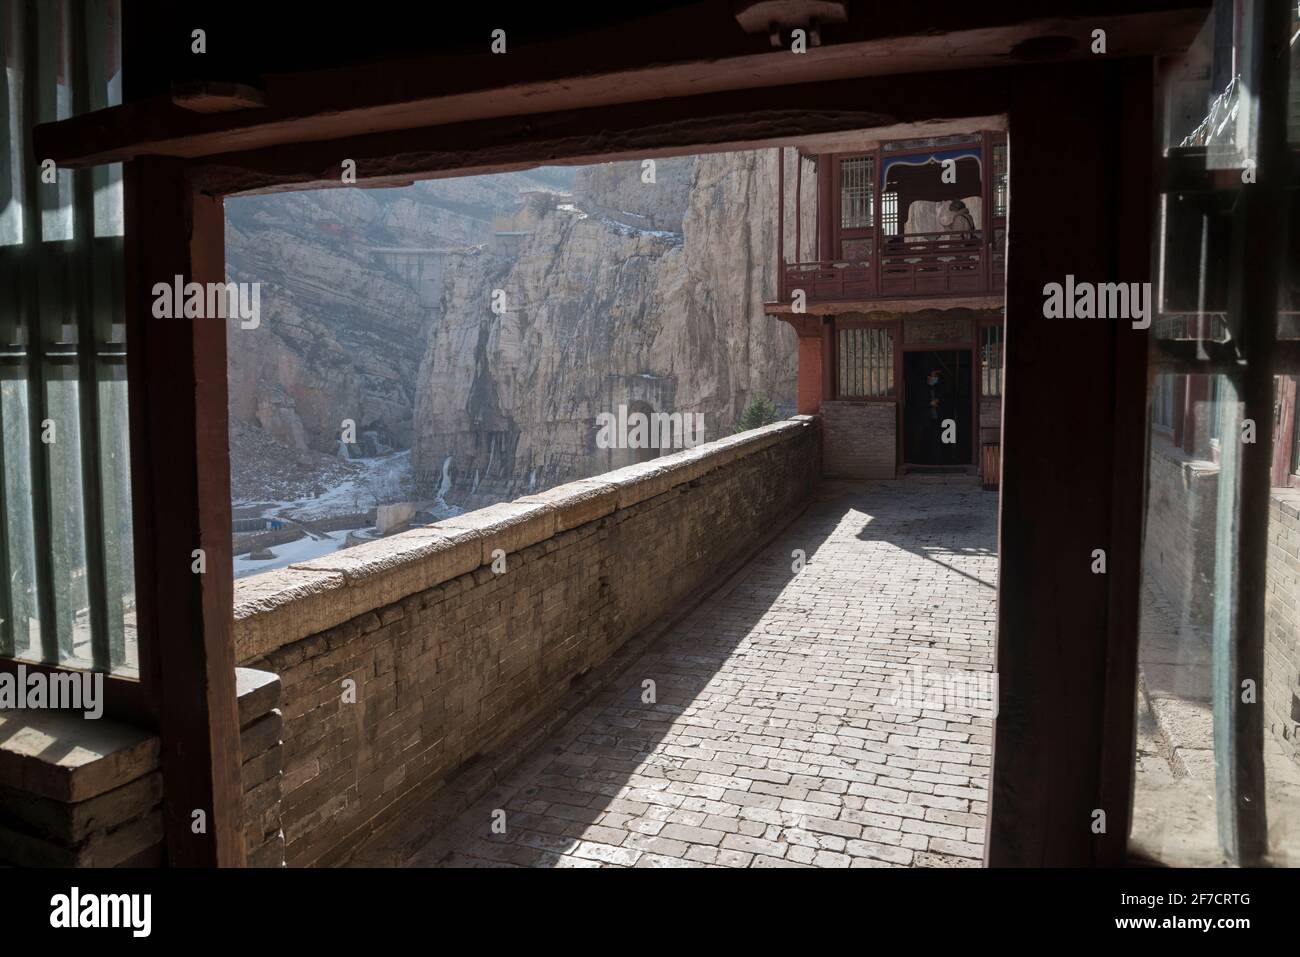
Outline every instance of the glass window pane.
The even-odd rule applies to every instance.
[[[1003,327],[999,325],[981,327],[981,360],[980,365],[981,383],[981,394],[988,397],[1000,397],[1002,393],[1002,370],[1003,366],[1002,351]]]
[[[1168,865],[1300,864],[1300,628],[1297,624],[1300,560],[1292,543],[1300,539],[1300,490],[1283,485],[1286,447],[1265,445],[1272,488],[1262,487],[1259,435],[1273,425],[1284,443],[1294,427],[1283,382],[1238,343],[1258,336],[1236,304],[1268,300],[1250,285],[1253,265],[1241,258],[1243,211],[1250,212],[1249,173],[1260,140],[1258,119],[1276,123],[1287,98],[1260,86],[1251,43],[1266,5],[1220,1],[1188,54],[1160,67],[1166,177],[1157,227],[1159,292],[1150,355],[1158,365],[1152,378],[1138,677],[1138,741],[1131,848]],[[1285,337],[1296,257],[1275,243],[1283,284],[1278,308],[1279,332]],[[1274,386],[1272,406],[1248,407],[1242,398],[1270,378]],[[1300,19],[1292,13],[1290,36],[1294,80],[1295,29]],[[1294,234],[1297,207],[1291,199],[1288,206]]]
[[[58,662],[86,668],[91,665],[89,595],[87,577],[80,420],[80,385],[76,379],[52,377],[46,384],[47,418],[42,425],[42,443],[47,451],[49,478],[50,543],[52,563],[55,624],[58,643]]]
[[[5,553],[0,556],[0,567],[7,567],[7,619],[0,629],[0,653],[28,661],[40,661],[41,653],[35,534],[29,479],[31,472],[27,383],[23,377],[7,376],[0,380],[0,423],[3,427]]]
[[[127,384],[123,366],[107,366],[101,373],[99,410],[100,418],[100,476],[103,512],[107,616],[112,672],[136,676],[139,668],[139,653],[136,629],[135,591],[127,405]]]
[[[993,217],[1003,217],[1007,215],[1009,200],[1008,148],[1006,143],[992,145],[993,173]]]
[[[839,330],[838,370],[839,394],[841,398],[886,398],[894,395],[894,363],[892,331],[886,328],[847,327]]]
[[[3,530],[0,545],[0,656],[138,674],[138,651],[134,638],[134,592],[121,291],[123,212],[121,165],[83,171],[57,170],[52,178],[31,156],[31,129],[38,124],[121,103],[119,0],[35,3],[0,0],[0,265],[0,424],[3,428]],[[86,177],[92,189],[74,190],[78,177]]]

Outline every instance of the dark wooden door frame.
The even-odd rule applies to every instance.
[[[995,71],[976,77],[914,77],[906,84],[863,81],[769,92],[767,100],[779,106],[847,99],[879,105],[890,86],[888,109],[907,114],[988,116],[1003,110],[1010,115],[1011,165],[1020,203],[1013,197],[1008,222],[1008,274],[1002,479],[1002,500],[1016,505],[1000,512],[997,658],[1001,699],[991,783],[987,860],[990,865],[1092,865],[1121,863],[1125,857],[1134,756],[1137,628],[1145,458],[1145,338],[1110,325],[1080,325],[1043,320],[1041,288],[1071,272],[1130,282],[1149,279],[1149,226],[1143,192],[1130,204],[1117,201],[1121,188],[1134,188],[1119,168],[1121,156],[1151,160],[1151,131],[1122,119],[1151,96],[1150,59],[1041,68],[1032,82],[1020,71]],[[708,149],[776,146],[778,140],[728,139],[749,123],[725,93],[676,104],[655,103],[619,111],[585,110],[555,121],[567,135],[549,145],[536,139],[511,147],[512,125],[505,121],[478,128],[457,163],[482,169],[480,155],[514,149],[517,162],[528,156],[630,157],[614,144],[575,143],[566,132],[635,123],[643,142],[641,155],[680,155],[700,143],[669,119],[719,108]],[[195,177],[205,190],[247,183],[246,169],[255,164],[258,178],[277,168],[295,179],[303,162],[319,165],[329,143],[270,150],[263,163],[255,154],[196,163]],[[1063,178],[1027,175],[1036,157],[1061,156],[1060,141],[1077,145],[1060,167],[1079,168],[1082,234],[1077,248],[1059,243],[1060,218],[1046,211]],[[1038,401],[1061,387],[1058,363],[1042,359],[1044,350],[1057,357],[1070,355],[1073,368],[1102,370],[1097,377],[1072,377],[1075,441],[1059,442],[1056,408]],[[1102,580],[1088,571],[1092,547],[1107,547],[1113,571]],[[1071,256],[1068,250],[1087,247],[1089,237],[1125,254]],[[1089,830],[1090,814],[1107,808],[1111,830],[1096,837]],[[862,119],[846,114],[838,126],[850,130]],[[1077,146],[1089,139],[1106,145],[1094,153]],[[789,120],[792,132],[808,119],[803,110]],[[646,124],[635,119],[641,108],[649,112]],[[354,143],[334,146],[344,156]]]
[[[1132,777],[1138,593],[1145,444],[1145,337],[1108,324],[1043,320],[1040,289],[1068,272],[1136,282],[1150,277],[1151,60],[1136,58],[769,86],[758,110],[750,90],[579,108],[548,115],[474,120],[421,129],[344,135],[350,117],[341,117],[336,136],[176,161],[133,160],[128,175],[130,308],[140,314],[143,290],[162,271],[220,279],[221,196],[233,191],[328,183],[344,158],[354,158],[362,180],[515,169],[538,162],[648,157],[789,144],[808,134],[964,116],[1008,115],[1015,191],[1008,222],[1002,501],[1016,504],[1000,511],[997,657],[1001,696],[994,748],[987,854],[990,865],[1114,864],[1123,860]],[[190,787],[169,791],[168,837],[175,862],[238,863],[236,806],[239,775],[238,727],[234,717],[224,323],[144,327],[136,318],[132,385],[137,474],[180,479],[174,491],[154,486],[135,513],[153,512],[153,527],[137,540],[152,575],[153,626],[166,641],[160,655],[166,774]],[[38,130],[38,152],[74,163],[79,131],[106,120],[80,118]],[[220,832],[207,842],[191,842],[182,829],[183,816],[207,802]],[[1069,247],[1059,242],[1061,218],[1048,202],[1069,181],[1076,200]],[[1056,390],[1073,398],[1070,443],[1056,437],[1062,425],[1038,396]],[[209,546],[207,579],[188,578],[188,544]],[[1100,578],[1088,572],[1090,549],[1101,544],[1111,551],[1111,575]],[[150,62],[144,30],[127,49],[128,63]],[[1112,826],[1104,836],[1089,833],[1090,814],[1107,808]]]
[[[974,434],[972,438],[972,458],[968,465],[978,466],[979,462],[978,440],[980,395],[979,386],[978,343],[967,340],[955,340],[934,344],[917,344],[900,346],[899,353],[923,351],[941,351],[968,352],[971,357],[972,392],[971,405],[972,418],[971,423]],[[899,378],[900,400],[900,440],[904,420],[903,413],[905,390],[903,380]],[[900,455],[899,462],[900,471],[911,465],[920,465],[920,463],[906,463]],[[973,322],[977,341],[979,327],[977,322]]]
[[[968,353],[971,359],[972,393],[971,407],[972,421],[972,461],[963,464],[968,465],[978,465],[978,416],[979,410],[978,379],[978,370],[976,350],[967,340],[934,344],[919,344],[904,346],[899,350],[900,356],[908,352],[941,352]],[[900,399],[899,408],[899,433],[901,449],[907,449],[902,437],[902,429],[905,423],[905,378],[900,378],[898,387]],[[898,459],[900,472],[905,471],[907,467],[927,467],[922,463],[912,463],[904,461],[905,455]]]

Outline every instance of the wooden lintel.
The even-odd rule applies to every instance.
[[[205,114],[179,107],[167,95],[154,97],[36,127],[36,152],[64,167],[80,167],[127,160],[144,154],[192,159],[298,143],[453,124],[474,119],[500,118],[737,90],[763,88],[844,79],[1002,67],[1022,63],[1042,37],[1058,38],[1059,59],[1089,59],[1092,31],[1107,30],[1107,59],[1163,53],[1187,47],[1205,17],[1204,3],[1128,0],[1127,8],[1097,0],[1095,13],[1052,17],[1027,12],[1025,3],[944,15],[955,27],[944,30],[928,10],[857,19],[834,28],[822,45],[802,55],[763,46],[764,40],[738,31],[720,45],[713,31],[693,29],[688,17],[672,37],[675,45],[652,46],[630,23],[597,44],[590,35],[519,50],[504,58],[489,54],[435,57],[265,77],[267,109]],[[654,19],[654,39],[664,38],[681,12]],[[627,50],[644,50],[635,67],[626,68]]]

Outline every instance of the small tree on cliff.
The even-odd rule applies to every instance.
[[[779,416],[774,403],[764,396],[760,395],[752,400],[745,409],[735,427],[734,432],[738,433],[761,427],[776,422]]]

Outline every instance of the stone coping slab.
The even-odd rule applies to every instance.
[[[239,722],[241,729],[262,718],[275,708],[279,701],[281,686],[279,675],[270,672],[236,666],[236,686]]]
[[[68,803],[85,801],[119,787],[158,769],[161,744],[157,736],[149,731],[106,719],[88,719],[76,711],[0,709],[0,783],[19,791]]]
[[[800,435],[816,425],[816,416],[801,415],[592,478],[579,480],[507,503],[501,503],[311,560],[235,581],[234,625],[237,661],[250,662],[277,649],[491,564],[494,550],[512,553],[694,481],[707,473]]]

